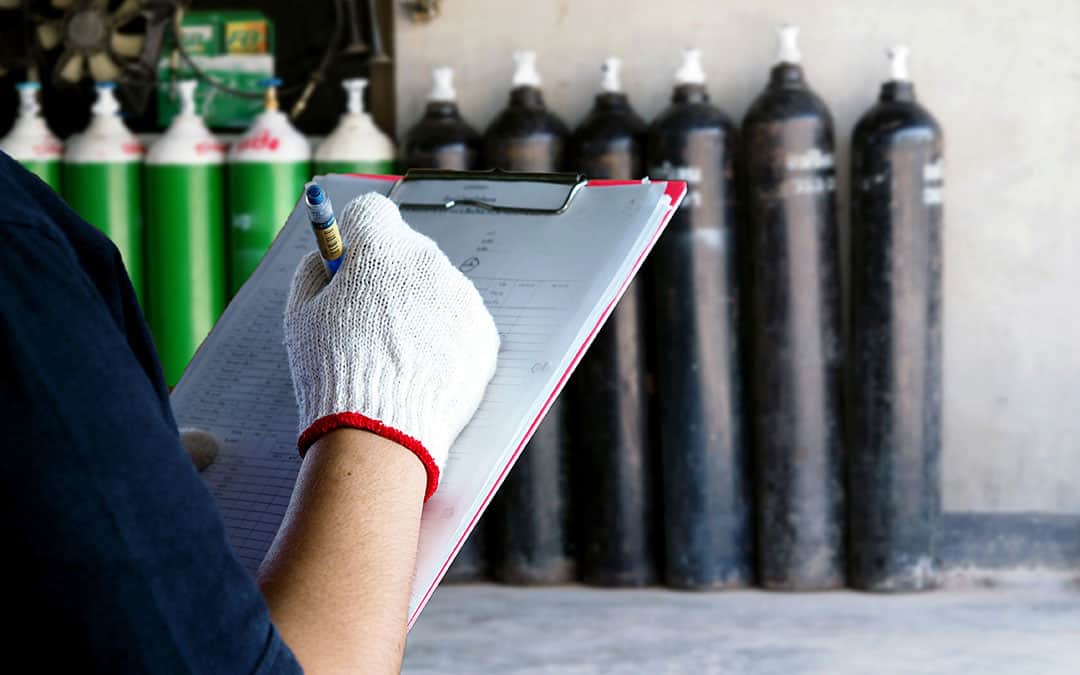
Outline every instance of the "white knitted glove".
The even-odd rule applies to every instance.
[[[409,228],[394,203],[382,196],[371,192],[348,203],[339,220],[346,249],[342,264],[331,281],[316,250],[303,258],[295,274],[284,317],[285,340],[300,416],[298,445],[302,455],[323,434],[341,427],[369,430],[413,450],[427,469],[426,499],[434,493],[451,444],[472,417],[495,370],[500,340],[493,320],[474,285],[450,261],[432,240]]]

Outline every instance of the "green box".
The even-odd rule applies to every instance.
[[[274,75],[274,26],[263,14],[253,11],[199,11],[186,14],[181,25],[181,43],[199,69],[215,80],[231,88],[257,94],[262,92],[261,81]],[[238,97],[201,81],[196,93],[196,106],[209,126],[219,128],[245,128],[264,107],[261,98]],[[167,126],[178,111],[178,100],[173,84],[176,80],[192,78],[194,74],[180,56],[171,39],[165,43],[158,65],[158,123],[163,127]]]

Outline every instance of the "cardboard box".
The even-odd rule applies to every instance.
[[[186,14],[181,25],[181,43],[199,69],[215,80],[233,89],[258,94],[264,91],[259,82],[274,76],[274,25],[261,13],[253,11],[199,11]],[[218,89],[201,81],[195,95],[197,108],[212,128],[245,128],[263,108],[262,98],[240,97]],[[176,80],[194,77],[193,73],[180,56],[172,41],[167,40],[158,65],[158,123],[163,127],[168,126],[178,109],[178,101],[173,84]]]

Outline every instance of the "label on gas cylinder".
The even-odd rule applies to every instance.
[[[922,174],[924,183],[922,196],[924,205],[939,205],[943,203],[944,199],[944,172],[943,159],[939,158],[924,165]]]
[[[698,207],[702,204],[701,185],[703,174],[701,167],[693,166],[676,165],[666,160],[661,164],[651,167],[648,173],[652,178],[660,180],[675,180],[684,181],[687,186],[687,192],[681,207]]]
[[[812,195],[835,192],[836,187],[834,168],[835,163],[833,154],[824,152],[818,148],[811,148],[803,152],[790,154],[785,157],[784,166],[788,174],[785,178],[780,193],[785,196]]]

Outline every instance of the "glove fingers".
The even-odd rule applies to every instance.
[[[290,316],[301,307],[305,305],[327,285],[329,279],[320,255],[318,251],[312,251],[305,255],[298,266],[293,279],[286,307],[286,316]]]
[[[362,245],[373,239],[406,226],[396,205],[383,195],[372,192],[357,197],[347,204],[339,219],[339,225],[347,249],[350,244]]]

